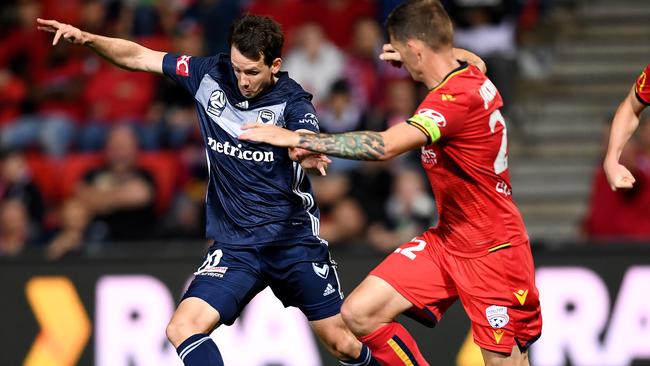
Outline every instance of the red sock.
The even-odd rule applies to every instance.
[[[381,365],[390,366],[404,365],[407,366],[430,366],[420,352],[415,341],[405,328],[400,324],[396,322],[392,322],[381,327],[370,334],[358,339],[363,343],[371,350],[372,355]]]

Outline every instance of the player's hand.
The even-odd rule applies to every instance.
[[[239,139],[241,140],[266,143],[280,147],[294,147],[298,146],[300,138],[298,133],[277,126],[258,123],[250,123],[242,126],[243,133],[239,135]]]
[[[53,40],[52,45],[56,45],[61,37],[67,41],[74,44],[84,44],[86,40],[85,40],[83,32],[79,29],[70,25],[59,22],[55,20],[47,20],[39,18],[37,20],[38,25],[37,29],[45,32],[55,33]]]
[[[300,163],[303,169],[308,170],[314,170],[318,171],[320,175],[325,176],[326,174],[326,170],[331,162],[331,161],[327,156],[323,154],[317,153],[304,149],[295,147],[297,148],[289,148],[289,155],[291,159]]]
[[[389,43],[383,45],[382,52],[379,56],[380,59],[390,63],[393,66],[399,68],[402,66],[402,58],[400,53]]]
[[[309,171],[316,171],[322,176],[326,176],[326,171],[331,161],[327,156],[319,153],[315,153],[311,155],[304,158],[300,163],[302,168]]]
[[[632,188],[634,183],[635,183],[635,179],[629,170],[624,166],[617,162],[606,161],[604,164],[604,169],[609,183],[612,190],[615,191],[618,189],[628,189]]]

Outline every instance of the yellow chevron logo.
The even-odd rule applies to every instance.
[[[77,363],[91,334],[91,324],[86,312],[73,284],[67,277],[34,277],[26,284],[26,296],[41,330],[37,336],[24,362],[24,366],[56,366],[73,365]]]
[[[499,344],[501,340],[503,335],[505,332],[501,329],[496,329],[498,330],[493,330],[493,333],[496,343]]]
[[[442,101],[455,101],[456,99],[453,95],[449,94],[441,94],[441,97]]]
[[[513,293],[518,300],[521,305],[523,306],[526,300],[527,294],[528,294],[528,290],[523,290],[521,289],[516,292],[513,292]]]

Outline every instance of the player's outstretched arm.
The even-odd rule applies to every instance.
[[[467,50],[460,48],[454,48],[453,51],[454,58],[460,60],[465,61],[478,67],[483,73],[487,73],[487,66],[481,58],[475,54]],[[402,59],[401,56],[390,43],[388,43],[383,45],[382,52],[379,56],[380,59],[390,63],[391,64],[396,67],[401,67],[402,63]]]
[[[633,86],[630,91],[618,108],[614,117],[610,133],[608,149],[603,165],[610,187],[614,190],[621,188],[632,188],[635,179],[628,169],[618,162],[624,147],[638,126],[639,122],[639,117],[645,106],[636,99],[635,90]]]
[[[453,51],[454,58],[467,62],[474,65],[480,69],[482,73],[487,73],[487,66],[483,60],[477,55],[465,49],[459,48],[454,48]]]
[[[162,65],[165,52],[154,51],[138,44],[127,40],[102,36],[83,31],[68,24],[61,23],[55,20],[47,20],[38,18],[37,21],[39,30],[54,33],[53,45],[56,45],[61,38],[71,43],[75,44],[86,45],[98,54],[117,66],[132,71],[142,71],[153,72],[162,74]]]
[[[320,153],[352,160],[368,160],[372,161],[387,160],[405,152],[427,144],[427,137],[418,129],[405,123],[401,123],[383,132],[367,131],[350,132],[337,134],[300,134],[276,126],[259,124],[247,124],[241,128],[246,131],[239,136],[239,140],[245,140],[268,143],[276,146],[287,147],[298,147]]]

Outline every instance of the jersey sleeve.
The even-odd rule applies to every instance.
[[[442,138],[449,138],[461,131],[464,124],[467,110],[467,106],[463,105],[452,96],[448,94],[442,94],[431,92],[425,99],[416,110],[415,114],[405,122],[419,129],[428,138],[428,144],[434,143]]]
[[[635,94],[637,98],[642,104],[646,105],[650,105],[650,85],[648,85],[649,81],[646,80],[647,76],[650,75],[650,63],[639,76],[636,81],[635,88]]]
[[[198,89],[201,81],[206,73],[215,65],[217,61],[215,57],[198,57],[183,55],[177,55],[169,53],[163,57],[163,73],[170,78],[179,84],[190,93],[194,95]]]
[[[318,133],[319,131],[319,123],[314,106],[307,97],[300,97],[287,104],[285,111],[285,122],[286,128],[293,131],[303,129]]]

